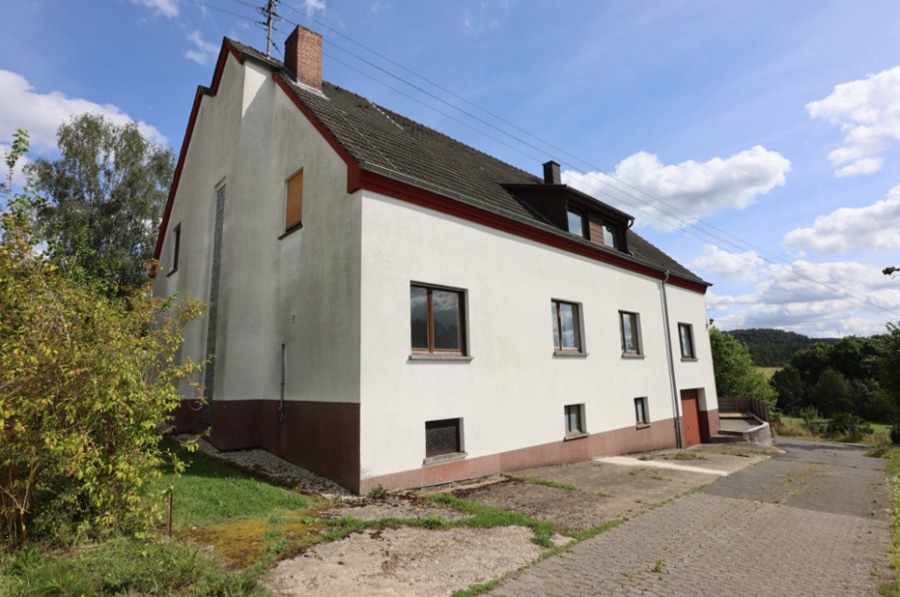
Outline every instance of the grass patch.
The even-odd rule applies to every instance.
[[[885,453],[887,464],[887,470],[890,475],[891,483],[892,509],[893,516],[892,529],[892,541],[890,561],[894,574],[893,581],[882,586],[880,593],[885,596],[892,597],[900,597],[900,516],[897,515],[900,511],[900,447],[894,446]]]
[[[687,451],[680,451],[673,454],[668,455],[664,456],[664,459],[669,460],[677,460],[681,461],[696,460],[703,460],[707,458],[700,453]]]
[[[800,417],[793,417],[782,415],[779,421],[771,422],[771,428],[775,435],[780,436],[813,439],[819,441],[851,441],[847,438],[840,435],[834,436],[827,435],[822,432],[828,428],[829,419],[817,419],[812,426],[818,431],[814,432]],[[866,423],[871,427],[872,433],[868,433],[852,442],[878,446],[882,445],[886,442],[890,444],[890,425],[879,423]]]
[[[576,486],[569,483],[555,481],[532,477],[518,477],[523,481],[527,483],[541,485],[564,490],[573,491],[577,489]]]
[[[782,369],[782,367],[755,367],[756,370],[761,373],[765,376],[767,380],[771,380],[775,373],[776,373]]]
[[[451,597],[473,597],[488,593],[494,589],[499,584],[502,579],[499,578],[484,584],[475,585],[466,589],[454,592]]]
[[[173,525],[176,530],[181,530],[230,522],[237,519],[268,518],[274,513],[301,510],[313,506],[311,498],[296,492],[262,482],[236,471],[217,464],[199,455],[183,453],[179,456],[189,465],[185,473],[177,479],[170,470],[156,481],[156,489],[162,494],[170,484],[174,482],[173,505]]]
[[[511,512],[472,501],[459,498],[450,494],[432,494],[424,497],[435,503],[450,507],[458,511],[472,515],[472,517],[447,523],[452,526],[468,526],[482,528],[491,528],[501,526],[521,526],[531,528],[535,535],[533,542],[542,547],[549,548],[553,545],[549,538],[556,532],[556,527],[553,523],[541,521],[522,514]]]
[[[0,563],[0,594],[12,597],[39,595],[180,595],[187,596],[224,595],[261,596],[266,594],[257,581],[258,571],[232,572],[225,569],[209,554],[180,542],[157,537],[147,539],[119,538],[97,545],[83,546],[64,551],[42,551],[32,548],[4,556]]]

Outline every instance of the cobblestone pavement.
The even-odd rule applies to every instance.
[[[781,440],[778,445],[785,453],[731,475],[629,521],[558,556],[544,560],[502,582],[493,592],[494,596],[695,595],[750,594],[772,596],[839,596],[878,595],[879,586],[891,578],[888,565],[890,494],[883,460],[863,457],[864,449],[837,444]]]

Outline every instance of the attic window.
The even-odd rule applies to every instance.
[[[301,226],[302,216],[303,188],[303,171],[302,169],[288,179],[287,184],[287,192],[285,214],[285,231]]]
[[[619,247],[618,236],[615,229],[611,226],[607,224],[603,224],[602,228],[602,232],[603,244],[610,247],[618,249]]]
[[[568,224],[568,231],[571,233],[576,234],[585,238],[589,238],[589,234],[587,226],[587,218],[585,213],[579,210],[570,209],[567,210]]]

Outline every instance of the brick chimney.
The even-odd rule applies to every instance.
[[[544,182],[547,184],[553,184],[557,185],[561,184],[560,164],[559,164],[554,161],[549,161],[543,164],[544,172]]]
[[[285,42],[285,67],[295,78],[299,82],[315,89],[322,89],[322,36],[298,25]]]

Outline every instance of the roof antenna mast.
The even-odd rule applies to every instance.
[[[267,18],[265,22],[259,22],[260,25],[264,25],[267,30],[266,56],[271,58],[271,49],[273,25],[275,21],[281,18],[276,12],[275,10],[280,0],[267,0],[266,6],[257,9]]]

